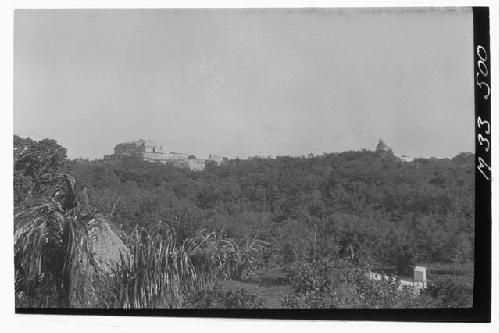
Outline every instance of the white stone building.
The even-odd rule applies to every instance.
[[[104,156],[104,160],[111,160],[134,159],[173,165],[180,167],[188,168],[194,171],[200,171],[205,169],[205,160],[201,159],[198,159],[192,155],[186,153],[170,152],[165,152],[163,146],[151,140],[146,140],[141,139],[137,140],[118,144],[114,147],[114,154]]]

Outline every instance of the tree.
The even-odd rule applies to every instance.
[[[44,195],[47,191],[52,189],[57,175],[67,170],[66,149],[59,145],[55,140],[47,139],[36,141],[29,138],[24,138],[14,135],[14,202],[15,206],[23,204],[27,206],[32,199]]]
[[[380,139],[376,147],[376,151],[377,153],[381,153],[393,155],[393,151],[392,150],[384,141]]]

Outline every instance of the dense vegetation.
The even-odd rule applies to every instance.
[[[67,161],[64,149],[51,140],[35,141],[14,137],[14,187],[16,212],[36,207],[42,197],[58,200],[53,187],[61,188],[61,173],[76,178],[74,206],[89,216],[103,216],[132,252],[143,251],[144,262],[151,260],[159,263],[143,265],[156,269],[155,273],[146,276],[138,268],[141,264],[120,269],[121,281],[112,282],[127,290],[131,280],[171,287],[172,276],[160,277],[169,266],[167,257],[176,251],[185,256],[191,278],[182,277],[185,272],[173,270],[175,276],[190,283],[164,293],[177,297],[166,302],[163,296],[142,296],[134,303],[123,296],[112,296],[104,306],[136,307],[145,306],[169,307],[176,306],[205,307],[261,307],[261,301],[243,291],[232,293],[212,288],[225,279],[249,280],[262,267],[278,266],[289,272],[293,293],[283,298],[282,305],[288,307],[403,307],[426,306],[470,306],[472,298],[472,274],[465,274],[461,268],[473,260],[474,200],[473,155],[463,153],[451,159],[417,159],[411,162],[401,161],[388,150],[346,152],[304,157],[255,158],[226,160],[222,165],[208,164],[205,171],[198,172],[139,161],[105,162]],[[367,271],[388,269],[400,276],[410,275],[411,266],[417,263],[432,266],[452,267],[452,272],[444,272],[418,299],[398,289],[395,282],[367,280],[364,275]],[[22,276],[23,265],[18,263],[15,270]],[[63,214],[75,216],[75,211],[64,210]]]

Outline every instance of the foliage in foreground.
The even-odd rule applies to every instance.
[[[101,220],[85,213],[83,208],[76,199],[74,179],[70,175],[60,174],[58,182],[52,191],[56,194],[49,197],[41,197],[36,204],[17,213],[14,218],[15,231],[14,236],[14,252],[16,279],[17,303],[21,306],[53,306],[68,307],[75,303],[74,298],[79,289],[78,284],[88,279],[88,274],[93,270],[99,269],[90,248],[92,240]]]
[[[208,233],[201,230],[192,238],[186,239],[178,246],[174,232],[157,233],[153,238],[145,232],[136,231],[131,249],[131,257],[124,260],[117,267],[113,275],[111,290],[114,290],[111,303],[106,306],[122,308],[172,308],[197,306],[192,301],[198,297],[192,295],[210,295],[223,297],[219,294],[212,294],[208,292],[215,287],[217,281],[230,278],[241,278],[242,272],[246,271],[248,263],[254,260],[251,254],[241,251],[231,239],[227,239],[214,232]],[[233,298],[237,304],[254,301],[246,295],[235,294]]]
[[[447,275],[441,277],[435,278],[432,282],[428,284],[428,288],[425,292],[426,295],[433,298],[436,302],[436,307],[449,308],[468,308],[473,306],[473,279],[458,275]]]
[[[416,292],[410,287],[401,287],[398,278],[393,276],[387,279],[377,280],[368,278],[369,267],[361,265],[355,265],[351,262],[342,260],[330,260],[324,259],[309,263],[296,264],[291,271],[290,281],[294,291],[282,299],[282,305],[291,308],[370,308],[374,309],[393,308],[435,308],[452,307],[456,308],[472,306],[472,290],[465,288],[463,282],[457,282],[456,277],[446,279],[434,284],[430,285],[428,289],[421,292]]]
[[[281,303],[285,306],[295,308],[367,308],[408,307],[409,295],[398,290],[398,280],[380,281],[370,280],[365,275],[367,271],[347,261],[338,261],[320,260],[312,263],[304,263],[296,265],[292,271],[290,281],[294,290],[292,294],[285,296]]]
[[[131,308],[223,307],[260,308],[261,300],[242,291],[226,293],[215,287],[221,279],[249,279],[257,269],[271,260],[293,267],[291,282],[294,291],[283,299],[283,305],[292,308],[468,307],[472,301],[471,279],[438,279],[418,298],[405,290],[400,291],[395,281],[375,281],[367,279],[362,257],[379,263],[394,264],[403,273],[415,259],[455,263],[470,259],[473,234],[473,181],[468,154],[451,160],[422,160],[405,164],[389,156],[366,151],[326,155],[307,159],[286,157],[272,159],[233,160],[198,173],[145,163],[127,163],[111,165],[96,163],[73,165],[80,188],[69,171],[64,149],[52,140],[36,141],[14,137],[14,154],[16,306],[45,307],[108,307]],[[118,233],[127,247],[117,259],[104,265],[95,248],[101,230],[117,224],[125,227]],[[326,256],[335,260],[317,260]]]
[[[191,295],[202,293],[214,287],[216,281],[227,278],[240,278],[249,263],[255,261],[251,253],[241,252],[232,240],[223,238],[216,233],[198,232],[194,237],[177,244],[175,234],[167,230],[152,237],[145,232],[136,231],[128,240],[131,244],[130,252],[120,253],[120,260],[104,266],[92,245],[92,237],[98,237],[92,229],[100,227],[96,224],[107,222],[88,215],[80,215],[79,202],[75,203],[74,208],[66,209],[55,198],[48,198],[46,203],[21,212],[15,216],[15,249],[17,306],[38,307],[100,307],[123,308],[176,308],[185,306],[191,302],[186,299]],[[249,295],[228,294],[228,303],[237,306],[247,302],[256,303]]]
[[[254,270],[258,262],[256,258],[267,244],[256,239],[240,248],[232,239],[222,237],[219,233],[201,230],[180,240],[175,229],[160,222],[154,236],[150,236],[146,230],[137,228],[131,233],[121,233],[130,250],[121,241],[110,229],[107,219],[91,205],[85,188],[78,190],[75,179],[66,172],[65,150],[52,140],[36,141],[14,137],[14,189],[16,194],[14,223],[16,307],[107,307],[130,308],[172,308],[185,306],[189,296],[213,287],[217,280],[228,278],[242,279]],[[248,297],[237,294],[233,297],[237,305],[247,301]],[[99,242],[111,242],[105,237],[105,232],[112,235],[111,244],[104,244],[104,249],[98,247]],[[120,251],[112,257],[104,251],[115,252],[117,245]]]

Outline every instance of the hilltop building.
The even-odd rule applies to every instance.
[[[137,140],[118,144],[114,147],[114,154],[104,156],[104,160],[114,160],[133,159],[166,164],[170,164],[179,167],[188,168],[194,171],[200,171],[205,169],[205,160],[196,158],[196,156],[184,153],[172,152],[165,152],[163,146],[151,140],[146,140],[141,139]],[[214,155],[210,155],[209,160],[215,160]],[[220,164],[217,159],[216,163]]]
[[[141,140],[127,142],[118,144],[114,148],[114,154],[110,155],[105,155],[103,159],[137,159],[151,161],[160,161],[165,159],[165,154],[162,146],[150,140],[146,140],[140,139]]]
[[[222,164],[224,160],[224,157],[219,155],[209,154],[208,160],[213,162],[217,164],[218,165]]]

